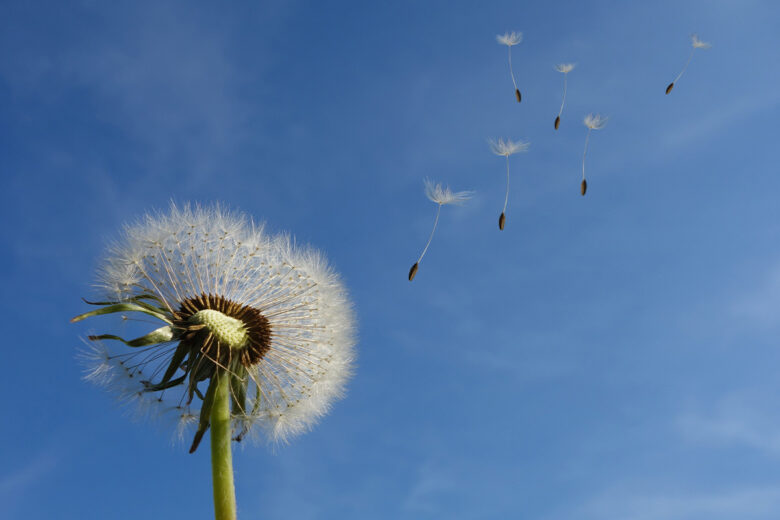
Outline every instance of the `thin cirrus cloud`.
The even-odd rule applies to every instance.
[[[638,520],[699,520],[705,518],[709,520],[764,520],[773,516],[780,508],[780,487],[776,484],[767,486],[752,486],[736,487],[723,490],[699,491],[641,491],[626,489],[622,486],[618,486],[595,497],[576,510],[574,517],[584,520],[621,520],[625,519]]]
[[[780,423],[777,409],[772,409],[772,405],[763,392],[756,395],[733,395],[723,399],[711,409],[684,412],[677,418],[677,427],[684,438],[690,442],[702,445],[713,445],[725,447],[740,447],[756,450],[764,456],[780,457]]]

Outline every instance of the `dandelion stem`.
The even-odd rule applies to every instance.
[[[424,255],[425,255],[434,235],[438,222],[441,208],[443,204],[438,204],[437,211],[433,227],[429,238],[417,262],[418,264],[422,259]]]
[[[236,520],[236,505],[232,461],[231,438],[230,401],[230,377],[226,371],[218,369],[215,375],[217,379],[213,405],[210,416],[211,428],[211,453],[214,505],[215,509],[215,520]]]

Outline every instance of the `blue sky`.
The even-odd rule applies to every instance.
[[[780,181],[776,160],[780,72],[780,6],[770,1],[658,2],[274,2],[220,5],[162,2],[2,3],[0,13],[0,226],[4,370],[0,461],[0,515],[4,518],[210,518],[212,509],[207,451],[191,455],[160,425],[134,421],[105,393],[83,381],[75,353],[89,327],[67,323],[83,310],[103,248],[124,222],[170,203],[222,201],[325,251],[351,290],[359,318],[359,366],[347,396],[317,428],[274,453],[260,445],[235,451],[240,519],[551,519],[614,520],[771,519],[780,511],[780,400],[778,334],[780,330]],[[467,206],[444,208],[437,234],[412,284],[405,277],[428,236],[435,209],[421,191],[425,176],[477,194]],[[503,160],[489,153],[487,138],[528,139],[531,151],[512,158],[512,188],[505,231],[495,226],[504,196]],[[610,115],[608,126],[590,136],[587,197],[579,196],[580,161],[588,112]],[[524,102],[513,100],[504,49],[494,35],[513,30],[525,33],[512,55]],[[692,31],[714,47],[699,53],[670,96],[662,93],[686,60]],[[576,61],[559,132],[552,129],[563,83],[553,64]]]

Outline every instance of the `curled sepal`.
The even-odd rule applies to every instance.
[[[188,352],[186,345],[180,343],[175,351],[170,363],[166,370],[160,383],[160,385],[165,384],[170,380],[180,367],[184,372],[184,378],[189,372],[189,366],[183,366],[184,359]]]
[[[186,373],[178,378],[155,384],[148,381],[141,381],[145,386],[144,391],[149,392],[161,391],[170,388],[177,386],[183,383],[187,376]]]
[[[173,337],[172,326],[165,326],[159,328],[144,336],[128,341],[118,336],[110,334],[96,335],[87,336],[91,340],[117,340],[131,347],[138,347],[151,345],[170,341]]]
[[[125,301],[140,303],[144,300],[149,300],[157,302],[160,305],[154,307],[157,308],[164,309],[164,302],[157,296],[153,294],[145,293],[136,296],[128,297]],[[97,306],[112,305],[121,303],[125,303],[122,301],[92,301],[82,298],[83,301],[88,304]]]
[[[120,312],[141,312],[157,318],[167,323],[172,324],[166,315],[156,310],[151,306],[145,304],[129,303],[121,303],[119,304],[109,305],[99,309],[76,316],[69,321],[73,322],[77,322],[90,317],[95,316]]]
[[[201,441],[203,436],[208,429],[210,424],[211,409],[214,401],[214,396],[218,383],[217,376],[211,378],[207,391],[204,397],[200,412],[199,425],[194,437],[193,442],[189,450],[189,453],[194,453]]]

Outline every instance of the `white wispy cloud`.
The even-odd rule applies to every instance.
[[[763,276],[759,283],[745,291],[745,293],[736,297],[731,309],[733,316],[743,320],[748,319],[754,324],[769,326],[780,324],[780,276],[780,263]]]
[[[705,520],[766,520],[774,517],[780,509],[780,482],[772,485],[736,488],[698,492],[673,491],[663,492],[632,491],[621,488],[612,489],[587,502],[583,507],[570,517],[585,520]]]
[[[429,460],[418,467],[417,477],[404,500],[403,505],[404,510],[415,513],[439,513],[439,504],[450,494],[454,493],[460,487],[452,475],[452,471],[447,469],[442,464]]]
[[[701,444],[747,447],[760,451],[763,455],[780,457],[780,406],[775,405],[772,397],[777,393],[770,389],[763,391],[737,394],[726,397],[709,410],[686,411],[677,418],[677,426],[682,435],[689,441]]]
[[[41,483],[41,480],[57,468],[58,460],[49,450],[36,454],[24,464],[0,475],[0,502],[2,502],[4,508],[9,507],[15,502],[22,500],[26,498],[26,493]],[[43,494],[43,489],[39,489],[39,493]]]

